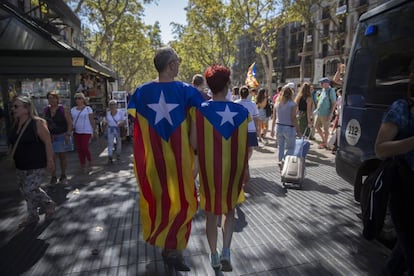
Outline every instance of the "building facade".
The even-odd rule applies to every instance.
[[[275,74],[276,82],[281,84],[289,82],[300,83],[300,63],[302,55],[305,59],[304,64],[303,80],[309,82],[316,83],[322,77],[333,77],[337,69],[339,63],[347,63],[349,56],[356,27],[360,16],[368,10],[373,8],[388,1],[389,0],[332,0],[323,2],[320,6],[315,5],[309,9],[313,14],[306,38],[304,37],[304,26],[299,23],[290,23],[281,28],[278,32],[277,46],[275,50]],[[306,46],[303,52],[303,40],[306,39]]]

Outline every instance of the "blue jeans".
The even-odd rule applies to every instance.
[[[114,138],[116,141],[116,151],[117,155],[120,155],[121,154],[121,150],[122,144],[120,133],[120,128],[118,127],[108,127],[108,134],[107,132],[108,140],[108,156],[111,157],[112,157],[113,153],[114,142]]]
[[[279,161],[282,161],[286,155],[293,155],[295,147],[296,135],[296,131],[294,127],[282,125],[277,125],[276,130],[276,135],[278,143],[279,151],[278,155]],[[285,152],[286,149],[286,154]]]

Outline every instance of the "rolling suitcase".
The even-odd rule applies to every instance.
[[[282,169],[281,176],[282,185],[286,187],[286,183],[289,183],[298,184],[300,188],[302,187],[302,183],[305,175],[305,158],[297,156],[291,155],[289,155],[285,157],[285,161]]]
[[[282,184],[285,188],[286,183],[298,184],[301,189],[302,185],[305,174],[305,159],[308,152],[310,148],[309,136],[305,136],[305,133],[311,133],[311,129],[307,128],[305,131],[303,136],[295,141],[295,149],[293,155],[289,155],[285,157],[285,161],[281,173],[281,178]]]

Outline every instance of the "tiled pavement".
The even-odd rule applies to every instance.
[[[281,188],[279,171],[276,167],[275,145],[271,144],[254,152],[251,162],[251,182],[247,188],[247,200],[237,210],[235,231],[231,248],[234,271],[225,275],[376,275],[389,251],[379,243],[366,241],[361,236],[361,224],[358,217],[359,207],[353,202],[352,187],[337,176],[335,172],[333,156],[329,151],[312,148],[308,155],[306,179],[302,190]],[[148,245],[142,240],[137,201],[139,196],[131,164],[131,144],[125,144],[122,161],[110,166],[106,164],[105,142],[101,139],[92,144],[95,166],[90,175],[80,175],[76,170],[77,159],[75,153],[69,153],[69,186],[56,186],[50,193],[58,204],[56,219],[49,223],[41,223],[34,229],[18,230],[18,224],[24,217],[25,203],[17,193],[3,193],[0,197],[0,275],[169,275],[174,274],[163,266],[160,250]],[[200,212],[195,216],[188,248],[185,252],[186,260],[193,270],[188,273],[177,273],[177,275],[215,275],[208,262],[208,245],[204,230],[204,215]],[[2,180],[14,178],[1,175]]]

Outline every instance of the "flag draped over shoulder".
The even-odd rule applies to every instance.
[[[197,133],[197,147],[199,167],[200,191],[200,205],[203,210],[217,214],[224,214],[235,208],[236,204],[240,202],[239,196],[241,191],[244,172],[247,162],[247,130],[248,123],[251,119],[248,112],[242,105],[231,102],[210,101],[202,104],[201,107],[193,111],[195,114]]]
[[[193,175],[193,152],[191,148],[188,135],[189,131],[189,120],[188,113],[190,109],[200,104],[203,100],[200,93],[195,89],[187,84],[176,82],[162,83],[152,82],[143,85],[137,89],[131,98],[128,107],[128,111],[134,118],[134,167],[140,190],[140,214],[143,232],[143,238],[149,243],[166,249],[184,249],[187,245],[191,229],[192,218],[197,209],[197,201]]]
[[[245,84],[249,87],[253,88],[257,88],[259,85],[259,84],[256,78],[256,64],[255,62],[249,66],[246,79],[245,82]]]

